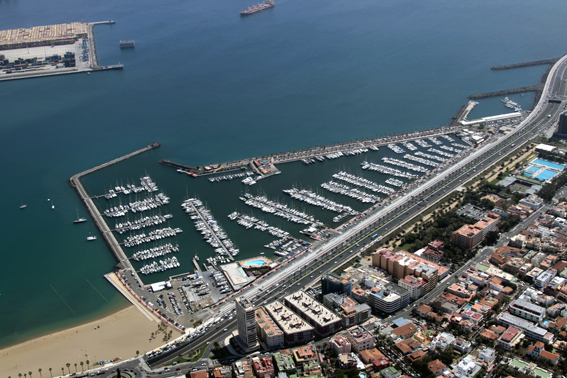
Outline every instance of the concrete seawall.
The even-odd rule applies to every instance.
[[[336,152],[343,152],[361,148],[367,148],[371,146],[379,146],[406,141],[418,138],[425,138],[444,134],[457,132],[461,130],[461,125],[456,126],[450,126],[389,136],[342,143],[317,147],[313,147],[300,150],[284,152],[223,163],[214,165],[214,170],[206,171],[203,166],[191,166],[163,159],[160,164],[180,169],[200,175],[213,174],[238,170],[244,166],[249,166],[253,160],[269,160],[275,165],[304,159]]]
[[[99,212],[96,206],[87,192],[81,181],[82,177],[142,153],[159,147],[160,145],[156,143],[152,143],[146,147],[100,165],[89,169],[75,175],[70,178],[70,183],[72,187],[74,187],[85,204],[89,212],[105,241],[119,262],[117,265],[121,268],[129,269],[136,275],[136,279],[140,281],[130,261],[122,249],[118,241],[106,223],[103,217]]]

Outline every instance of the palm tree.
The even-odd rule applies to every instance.
[[[32,372],[30,371],[29,370],[28,374],[30,378],[32,377]]]
[[[40,372],[40,377],[42,378],[42,370],[40,367],[38,370],[39,374]]]
[[[86,360],[87,367],[89,368],[90,361],[88,360]]]
[[[52,378],[52,369],[50,366],[49,371]]]
[[[18,373],[18,377],[21,378],[22,376],[22,374],[20,373]]]
[[[82,371],[84,371],[84,367],[83,369],[84,362],[81,361],[80,364]]]
[[[70,375],[70,363],[66,363],[66,366],[68,369]]]
[[[77,373],[77,363],[74,363],[74,366]]]
[[[62,375],[64,375],[64,367],[61,368],[62,372]]]
[[[26,372],[25,374],[24,372],[24,378],[28,377],[27,376]]]
[[[136,353],[136,357],[138,357],[140,352],[137,350]]]

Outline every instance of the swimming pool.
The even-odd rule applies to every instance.
[[[538,171],[539,169],[540,171],[540,168],[536,166],[532,166],[534,165],[531,166],[526,169],[526,171],[534,173]]]
[[[537,179],[542,181],[546,181],[549,180],[559,173],[549,170],[546,169],[541,173],[534,177]]]
[[[541,165],[556,169],[561,170],[565,169],[565,165],[563,165],[555,163],[542,159],[539,159],[539,158],[535,160],[532,163]]]
[[[366,374],[362,372],[360,374],[359,372],[359,377],[362,378],[366,378]]]
[[[245,263],[243,264],[246,266],[261,266],[266,264],[266,262],[265,261],[261,259],[257,259],[257,260],[248,261]]]

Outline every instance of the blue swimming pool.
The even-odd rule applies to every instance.
[[[532,165],[533,166],[528,167],[526,170],[526,171],[531,172],[533,173],[538,171],[539,169],[540,171],[540,168]]]
[[[366,374],[361,372],[360,374],[359,372],[359,377],[362,378],[366,378]]]
[[[246,266],[258,266],[265,265],[266,263],[264,260],[260,259],[256,260],[248,261],[247,262],[243,264]]]
[[[541,159],[537,158],[539,159],[534,160],[533,163],[545,166],[556,169],[561,170],[565,168],[565,165],[563,165],[548,161],[547,160]]]
[[[542,181],[546,181],[552,178],[559,173],[549,170],[546,169],[546,170],[534,177],[537,179]]]

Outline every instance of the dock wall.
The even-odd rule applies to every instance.
[[[543,89],[544,85],[542,84],[538,84],[533,86],[522,87],[498,91],[475,94],[468,96],[469,99],[473,100],[492,97],[503,96],[511,94],[519,93],[532,92],[541,93]]]
[[[203,166],[191,166],[163,159],[159,163],[164,165],[194,173],[197,175],[203,175],[214,174],[237,170],[244,166],[248,166],[254,160],[269,160],[275,165],[331,153],[348,151],[360,148],[367,148],[371,146],[379,146],[406,141],[418,138],[425,138],[450,133],[459,132],[463,126],[458,125],[454,126],[449,126],[426,130],[381,137],[322,146],[272,154],[213,165],[213,169],[206,171]]]
[[[72,187],[76,189],[80,197],[83,201],[96,225],[105,241],[119,262],[118,261],[118,266],[129,269],[136,275],[136,279],[140,281],[130,261],[122,249],[119,243],[99,212],[96,206],[87,192],[81,181],[82,177],[142,153],[159,147],[160,145],[156,143],[152,143],[146,147],[100,165],[89,169],[72,176],[69,181]]]
[[[492,68],[490,69],[496,71],[501,70],[506,70],[510,69],[521,68],[531,66],[544,65],[548,64],[553,65],[561,58],[556,58],[552,59],[548,59],[528,62],[513,64],[497,66],[490,67]]]

